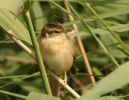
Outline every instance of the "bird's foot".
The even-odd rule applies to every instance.
[[[64,82],[66,86],[67,84],[67,73],[65,71],[64,78]]]

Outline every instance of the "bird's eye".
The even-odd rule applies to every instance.
[[[56,30],[53,32],[57,33],[61,33],[59,31]]]

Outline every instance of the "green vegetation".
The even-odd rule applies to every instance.
[[[47,78],[50,74],[48,70],[46,75],[46,72],[44,69],[44,65],[40,56],[39,49],[36,39],[38,39],[41,31],[44,25],[49,22],[56,21],[61,22],[69,31],[72,30],[72,25],[75,24],[77,25],[78,31],[70,34],[74,43],[77,45],[75,40],[78,35],[81,39],[84,47],[92,70],[94,74],[93,74],[96,80],[96,84],[94,86],[89,77],[92,76],[88,73],[83,60],[83,55],[78,51],[79,53],[76,57],[75,61],[75,65],[77,70],[75,77],[70,74],[68,76],[68,83],[70,87],[74,90],[81,96],[78,100],[129,100],[129,89],[128,85],[129,81],[129,42],[129,0],[68,0],[67,4],[71,11],[71,13],[65,9],[63,0],[1,0],[0,3],[0,100],[46,100],[59,100],[59,98],[51,96],[51,93]],[[76,99],[69,92],[69,91],[61,87],[60,98],[64,100],[69,100]],[[69,21],[68,14],[72,15],[75,21]],[[29,12],[30,16],[27,16]],[[74,48],[77,49],[79,50],[79,48]]]

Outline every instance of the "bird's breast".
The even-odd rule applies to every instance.
[[[43,59],[48,67],[54,71],[58,73],[67,72],[71,67],[73,63],[73,50],[72,45],[69,40],[66,39],[68,38],[62,37],[64,38],[60,37],[62,38],[49,38],[41,40],[41,51],[43,54],[42,53]]]

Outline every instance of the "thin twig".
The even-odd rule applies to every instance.
[[[70,92],[74,97],[79,98],[80,98],[80,95],[79,95],[67,84],[60,78],[54,73],[53,72],[49,70],[49,72],[52,76],[53,78],[57,80],[60,84]]]
[[[35,58],[34,56],[34,52],[33,54],[32,50],[29,49],[25,44],[15,37],[13,32],[10,30],[8,32],[3,28],[0,26],[0,27],[2,30],[3,31],[15,42],[28,54],[33,58]]]
[[[84,49],[82,42],[81,42],[79,37],[76,37],[76,40],[80,49],[83,56],[83,59],[87,70],[89,75],[90,75],[91,82],[94,84],[96,83],[95,80],[94,76],[91,69],[88,59],[86,52]]]
[[[80,49],[81,53],[83,56],[84,63],[88,72],[91,76],[90,77],[92,83],[95,84],[95,82],[96,84],[95,79],[93,75],[91,67],[89,63],[88,56],[87,58],[86,51],[84,49],[82,42],[79,36],[76,36],[76,40]],[[67,4],[67,0],[63,0],[64,2],[64,4],[68,12],[69,12],[68,17],[70,21],[74,21],[74,19],[72,15],[71,16],[71,11],[68,5]],[[72,25],[74,32],[78,32],[78,29],[76,24],[74,22]]]
[[[71,11],[68,5],[67,4],[67,0],[63,0],[64,2],[64,4],[68,13],[68,17],[71,22],[75,20],[74,19],[71,13]],[[76,24],[74,22],[72,25],[74,32],[78,32],[78,28]]]

